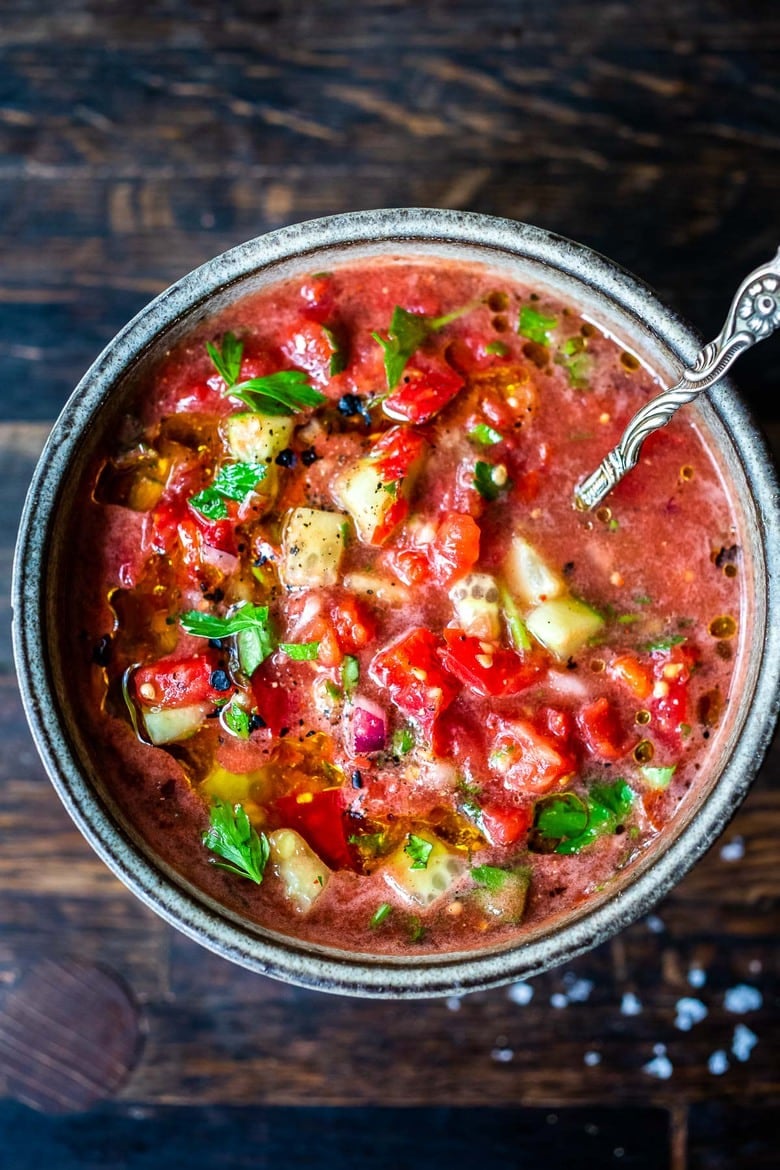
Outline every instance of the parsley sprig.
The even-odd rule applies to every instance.
[[[243,502],[266,476],[268,470],[263,464],[240,463],[224,464],[210,485],[190,499],[190,503],[207,519],[216,520],[228,517],[227,500]]]
[[[410,832],[407,841],[404,847],[404,852],[411,858],[412,862],[410,869],[415,870],[419,870],[427,868],[429,858],[433,850],[433,844],[418,836]]]
[[[221,349],[211,343],[206,343],[206,348],[213,365],[225,383],[227,395],[241,401],[252,411],[272,415],[287,415],[309,408],[314,408],[326,401],[326,397],[309,384],[306,374],[299,370],[285,370],[239,382],[244,343],[228,331],[223,337]]]
[[[269,841],[263,832],[258,834],[250,822],[245,810],[241,804],[232,805],[217,798],[213,803],[210,813],[210,826],[202,835],[202,844],[216,856],[210,860],[214,865],[229,872],[248,879],[258,884],[262,883],[264,872],[270,853]]]
[[[232,636],[236,637],[239,660],[242,670],[250,677],[258,666],[273,652],[277,645],[269,615],[268,607],[245,603],[228,616],[224,617],[195,610],[188,611],[180,615],[179,622],[184,631],[194,636],[212,639],[220,639]]]
[[[391,319],[386,338],[377,332],[372,332],[372,338],[384,349],[384,363],[388,390],[393,391],[400,381],[407,363],[428,337],[467,312],[475,306],[469,305],[439,317],[434,317],[406,310],[396,304]]]
[[[558,322],[556,317],[543,314],[528,304],[521,306],[518,324],[518,333],[533,342],[545,346],[549,345],[549,332],[557,326]]]

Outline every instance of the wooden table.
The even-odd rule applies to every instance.
[[[25,486],[51,421],[95,353],[148,298],[211,254],[274,226],[328,212],[376,206],[425,205],[467,208],[520,218],[581,239],[637,271],[707,334],[716,332],[737,280],[775,251],[780,162],[780,8],[768,2],[736,7],[706,0],[592,6],[579,0],[481,5],[469,0],[259,3],[119,5],[72,0],[6,0],[0,7],[0,500],[0,575],[6,608],[14,533]],[[90,1167],[367,1167],[455,1165],[589,1167],[752,1168],[776,1166],[778,1087],[776,993],[780,753],[775,746],[750,796],[723,838],[652,916],[571,965],[533,980],[532,988],[400,1005],[317,995],[258,978],[209,954],[164,925],[118,883],[79,836],[51,790],[22,719],[5,622],[0,638],[0,1163],[12,1170]],[[739,373],[746,396],[778,442],[780,345],[771,343],[745,358]],[[761,994],[761,1006],[738,1016],[726,991],[744,983]],[[707,1018],[683,1032],[678,1004],[691,996],[707,1007]],[[747,1026],[759,1041],[745,1062],[731,1052],[736,1025]]]

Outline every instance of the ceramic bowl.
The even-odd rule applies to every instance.
[[[13,587],[15,652],[24,704],[36,743],[56,789],[80,830],[116,875],[138,896],[175,927],[225,957],[258,972],[321,990],[366,996],[415,997],[455,994],[524,978],[572,958],[644,915],[714,841],[744,796],[768,745],[777,713],[780,666],[780,518],[777,486],[765,446],[732,386],[726,380],[691,410],[731,485],[744,538],[748,586],[752,599],[748,636],[743,636],[720,755],[709,777],[639,863],[573,915],[530,932],[520,944],[447,955],[392,959],[309,945],[271,933],[223,909],[177,875],[146,848],[101,789],[100,777],[68,708],[68,663],[62,659],[54,616],[58,592],[66,588],[62,539],[79,476],[126,393],[168,346],[196,324],[238,298],[278,280],[384,254],[475,260],[566,301],[618,338],[669,383],[700,346],[696,334],[634,277],[581,245],[524,224],[472,214],[426,209],[403,209],[340,215],[278,230],[230,250],[192,272],[152,301],[117,335],[79,384],[55,425],[34,476],[21,523]]]

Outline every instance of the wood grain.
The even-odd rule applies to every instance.
[[[636,272],[707,335],[716,333],[737,281],[775,251],[780,177],[780,6],[767,0],[740,7],[717,0],[661,0],[649,5],[552,0],[547,3],[387,0],[231,0],[203,7],[176,0],[130,6],[90,0],[4,0],[0,22],[0,471],[0,790],[0,1011],[42,959],[105,964],[127,982],[140,1006],[149,1038],[141,1061],[111,1106],[69,1119],[34,1118],[13,1102],[0,1103],[0,1123],[14,1167],[111,1165],[110,1141],[124,1142],[122,1167],[214,1165],[219,1151],[236,1166],[280,1150],[313,1165],[350,1165],[287,1105],[360,1110],[318,1120],[337,1135],[378,1133],[361,1165],[396,1166],[406,1155],[400,1117],[364,1112],[374,1105],[479,1107],[478,1115],[437,1114],[429,1119],[431,1151],[456,1162],[433,1138],[466,1123],[476,1134],[489,1106],[511,1107],[517,1144],[500,1146],[511,1122],[494,1120],[502,1160],[554,1149],[573,1166],[589,1108],[610,1102],[598,1163],[649,1164],[678,1170],[751,1169],[776,1165],[777,1060],[778,746],[724,837],[646,920],[566,968],[539,977],[525,1006],[502,990],[463,999],[395,1005],[326,997],[274,983],[227,964],[171,930],[124,889],[89,849],[53,795],[24,724],[11,661],[8,602],[13,541],[25,486],[51,420],[103,345],[153,294],[217,252],[273,227],[327,213],[381,206],[445,206],[524,219],[590,244]],[[769,343],[741,360],[737,379],[780,450],[780,345]],[[761,990],[762,1007],[742,1017],[725,1010],[724,994],[740,982]],[[674,1026],[679,999],[698,996],[709,1015],[687,1033]],[[736,1025],[748,1025],[759,1041],[746,1063],[730,1053]],[[646,1071],[661,1043],[674,1069],[667,1081]],[[559,1143],[548,1146],[546,1117],[560,1115]],[[721,1076],[708,1070],[713,1053],[724,1052],[730,1066]],[[721,846],[742,838],[744,854],[724,861]],[[690,986],[691,968],[707,972],[704,987]]]

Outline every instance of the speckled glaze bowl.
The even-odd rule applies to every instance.
[[[745,620],[720,755],[706,780],[642,858],[579,911],[529,932],[522,944],[440,956],[386,958],[309,945],[270,932],[222,908],[176,874],[147,848],[104,792],[96,764],[68,709],[68,664],[59,645],[54,617],[58,592],[67,588],[61,537],[80,475],[127,394],[167,347],[193,326],[239,297],[278,280],[384,254],[475,260],[570,303],[646,361],[667,384],[700,347],[698,337],[639,281],[589,249],[525,224],[471,214],[425,209],[403,209],[339,215],[275,231],[218,256],[159,295],[118,334],[79,384],[55,425],[34,476],[21,523],[14,576],[14,644],[22,694],[30,726],[53,784],[80,830],[115,874],[165,920],[222,956],[263,974],[326,991],[376,997],[418,997],[460,993],[523,978],[573,958],[646,913],[710,846],[744,797],[769,743],[777,713],[780,670],[780,510],[777,485],[765,446],[733,388],[725,381],[692,410],[730,485],[744,540],[747,587],[752,598],[749,622]]]

